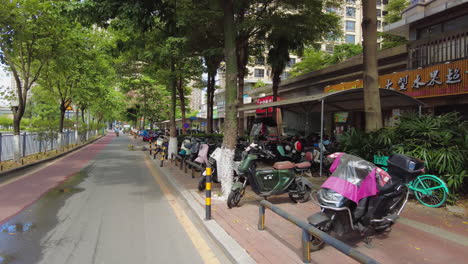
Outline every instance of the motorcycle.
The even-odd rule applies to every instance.
[[[369,242],[369,236],[376,233],[388,231],[398,218],[407,203],[409,192],[406,184],[424,172],[424,162],[415,158],[398,154],[391,155],[388,161],[388,173],[369,162],[355,156],[343,153],[334,153],[328,157],[335,158],[331,167],[332,174],[323,184],[317,194],[315,202],[321,207],[321,212],[308,216],[308,223],[327,233],[333,232],[339,236],[354,232],[358,232],[365,237],[365,242]],[[311,251],[318,251],[324,246],[324,242],[317,237],[311,236]]]
[[[208,162],[212,169],[212,181],[217,183],[219,182],[218,177],[217,163],[220,158],[221,151],[221,147],[219,145],[210,155],[208,159]],[[241,160],[241,156],[237,154],[240,150],[241,147],[242,149],[242,144],[238,144],[236,148],[236,153],[234,157],[234,164],[233,168],[234,168],[235,175],[237,175],[237,170]],[[198,186],[198,190],[201,191],[205,190],[206,186],[206,172],[203,172],[203,176],[200,180]]]
[[[289,161],[275,162],[272,169],[261,170],[257,170],[257,161],[261,158],[274,159],[276,158],[272,151],[266,149],[253,143],[246,149],[238,169],[238,176],[231,189],[227,202],[229,208],[237,206],[245,192],[246,183],[249,182],[254,192],[266,199],[268,196],[277,195],[288,193],[290,199],[294,202],[305,202],[309,200],[313,184],[302,176],[302,171],[310,169],[310,162],[305,162],[296,164]]]

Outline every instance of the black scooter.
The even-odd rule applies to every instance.
[[[318,192],[316,201],[321,208],[321,212],[312,215],[307,219],[310,224],[327,233],[333,232],[339,236],[353,232],[358,232],[365,237],[365,242],[370,243],[369,236],[376,233],[389,231],[391,226],[395,223],[407,203],[409,191],[406,184],[424,172],[424,162],[415,158],[403,155],[395,154],[388,159],[388,174],[371,163],[355,156],[345,154],[340,157],[340,163],[328,180],[334,177],[341,179],[334,185],[327,185],[326,181]],[[368,177],[375,170],[376,189],[366,187],[366,190],[377,190],[375,195],[366,196],[357,202],[348,199],[350,190],[349,186],[360,183],[357,193],[361,194],[363,183],[367,179],[366,186],[371,182]],[[311,251],[318,251],[324,246],[324,242],[317,237],[311,236]],[[324,185],[331,188],[323,188]],[[338,189],[342,191],[334,191]]]

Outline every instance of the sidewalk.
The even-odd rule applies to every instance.
[[[113,139],[114,135],[108,135],[64,157],[51,162],[51,164],[41,169],[30,172],[23,176],[9,180],[7,182],[0,184],[0,224],[6,221],[40,198],[46,192],[80,171],[87,166],[90,161]]]
[[[373,258],[383,263],[466,263],[468,243],[468,219],[451,215],[443,209],[433,209],[411,202],[405,209],[402,217],[388,235],[381,235],[372,239],[372,248],[367,247],[359,236],[340,239]],[[257,263],[302,263],[301,252],[301,230],[286,220],[267,210],[266,215],[266,231],[257,231],[258,217],[258,201],[262,199],[249,190],[240,202],[240,207],[229,209],[224,201],[213,200],[212,211],[213,219],[243,247]],[[297,217],[304,220],[310,215],[319,211],[319,207],[311,202],[300,204],[293,204],[286,195],[268,198],[269,201]],[[191,179],[190,173],[185,174],[167,161],[164,169],[175,179],[178,184],[190,192],[194,198],[200,205],[204,206],[204,192],[199,192],[196,188],[200,178]],[[327,246],[320,251],[312,253],[312,263],[355,263],[353,260],[331,247]],[[213,193],[219,192],[220,184],[214,184]]]

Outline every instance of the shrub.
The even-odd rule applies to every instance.
[[[359,130],[351,129],[338,138],[341,150],[345,152],[359,156],[367,160],[372,160],[374,155],[389,155],[393,153],[400,153],[420,158],[426,162],[426,172],[438,176],[446,182],[450,190],[449,202],[454,202],[464,193],[466,184],[468,165],[468,123],[465,121],[461,121],[457,113],[454,112],[438,116],[423,116],[419,117],[415,114],[409,114],[401,117],[400,123],[394,127],[384,128],[371,133],[365,133]]]

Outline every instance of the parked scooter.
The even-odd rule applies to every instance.
[[[331,167],[332,175],[322,186],[317,195],[317,201],[322,211],[312,215],[308,218],[308,222],[312,225],[327,233],[333,232],[340,236],[355,231],[359,232],[369,241],[368,237],[375,233],[387,231],[395,223],[407,202],[409,192],[406,184],[424,172],[424,162],[415,158],[398,154],[391,155],[388,161],[388,173],[369,162],[355,156],[343,153],[335,153],[330,156],[335,159]],[[311,236],[311,251],[320,250],[324,244],[318,237]]]
[[[274,163],[273,168],[264,170],[257,170],[256,166],[259,158],[276,159],[275,155],[269,150],[254,143],[252,143],[246,151],[238,169],[239,175],[238,179],[233,185],[230,193],[228,197],[227,204],[229,208],[237,206],[245,192],[246,183],[249,182],[254,192],[259,195],[265,198],[274,195],[279,195],[284,193],[288,193],[291,200],[295,202],[304,202],[309,201],[312,187],[312,183],[295,172],[301,172],[310,168],[309,162],[295,164],[289,161],[279,162]]]
[[[218,170],[217,165],[219,158],[220,160],[221,149],[220,145],[218,145],[215,150],[211,153],[208,159],[208,163],[209,163],[212,169],[212,173],[211,177],[213,182],[219,182],[218,177]],[[236,154],[242,149],[245,147],[241,144],[237,144],[236,150],[236,153],[234,157],[234,164],[233,168],[236,176],[238,172],[238,168],[242,158],[241,157],[243,156]],[[203,172],[203,176],[200,180],[198,186],[199,191],[201,191],[205,190],[206,186],[206,172]]]

